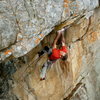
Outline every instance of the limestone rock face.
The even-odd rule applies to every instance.
[[[6,19],[1,19],[0,22],[0,50],[1,50],[9,46],[15,42],[17,33],[15,27],[14,23],[15,24],[13,21]]]
[[[13,45],[8,48],[4,48],[10,45],[8,44],[4,47],[2,44],[1,53],[1,59],[6,61],[0,63],[0,100],[99,100],[100,98],[100,8],[96,8],[99,4],[97,0],[91,1],[93,0],[66,0],[62,1],[56,0],[41,0],[41,6],[39,1],[35,0],[29,0],[31,1],[26,0],[14,1],[16,0],[10,1],[12,0],[5,1],[5,0],[0,2],[2,3],[0,11],[4,11],[9,10],[9,13],[14,14],[14,18],[18,18],[13,20],[8,24],[7,22],[7,30],[5,27],[4,22],[5,19],[3,19],[0,17],[2,22],[0,28],[5,28],[2,32],[1,36],[2,35],[9,30],[9,35],[13,31],[14,27],[16,30],[14,34],[14,38],[10,36],[7,42],[11,37],[14,40],[10,40]],[[56,35],[55,31],[56,31],[62,27],[69,25],[71,26],[65,30],[65,37],[68,54],[68,58],[65,62],[60,59],[53,63],[51,67],[48,68],[46,75],[46,79],[40,82],[40,73],[42,66],[48,58],[47,53],[40,57],[38,57],[38,52],[46,45],[52,48],[52,43]],[[8,56],[12,55],[19,58],[9,58],[5,60]],[[38,18],[43,18],[44,25],[39,23],[42,22]],[[2,6],[8,7],[9,9],[3,10]],[[5,13],[2,13],[0,16],[5,16]],[[35,42],[36,37],[40,39]],[[41,28],[42,32],[37,28]],[[16,25],[11,23],[16,22]],[[13,7],[13,12],[11,12]],[[45,11],[43,13],[40,11]],[[35,24],[32,24],[32,20],[33,22]],[[52,32],[52,27],[54,29]],[[5,42],[0,42],[1,44]],[[28,27],[28,30],[25,28]],[[65,21],[62,23],[60,22]],[[12,9],[11,7],[12,4]],[[34,30],[34,35],[33,33]]]
[[[0,56],[1,54],[0,60],[4,60],[11,55],[15,57],[19,57],[24,55],[30,51],[36,46],[39,44],[42,39],[54,29],[55,29],[55,26],[61,23],[66,22],[66,25],[68,25],[72,23],[77,19],[82,16],[86,15],[87,18],[93,14],[93,9],[99,6],[99,1],[97,0],[92,1],[92,0],[69,0],[47,0],[49,1],[43,0],[1,0],[0,3],[0,45],[0,51],[1,49]],[[62,25],[61,25],[60,28],[64,26]]]

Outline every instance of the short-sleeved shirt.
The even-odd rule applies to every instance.
[[[62,51],[66,53],[67,52],[66,47],[67,46],[62,46],[61,49],[57,49],[57,48],[52,49],[52,53],[49,57],[50,60],[56,60],[60,58],[60,51]]]

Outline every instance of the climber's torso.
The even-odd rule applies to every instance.
[[[60,51],[62,51],[66,53],[67,51],[65,46],[62,46],[61,49],[54,48],[52,49],[52,53],[49,57],[50,60],[56,60],[60,58]]]

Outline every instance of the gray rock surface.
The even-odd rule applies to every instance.
[[[95,1],[90,0],[86,1],[80,0],[74,0],[76,1],[70,0],[48,0],[50,1],[42,0],[1,0],[0,3],[0,13],[1,11],[0,18],[0,51],[1,49],[0,56],[1,54],[0,60],[3,60],[12,55],[15,57],[17,57],[25,55],[27,53],[40,43],[41,40],[54,29],[54,27],[64,21],[72,21],[73,18],[79,18],[79,16],[82,16],[86,14],[89,15],[86,13],[99,6],[98,0],[93,0]],[[1,50],[4,49],[6,50]],[[10,48],[7,48],[8,47]]]

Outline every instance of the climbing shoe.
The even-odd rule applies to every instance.
[[[43,50],[39,52],[38,51],[39,57],[43,55],[45,53]]]
[[[40,81],[45,80],[45,78],[40,78]]]
[[[49,51],[49,47],[47,46],[45,46],[44,49],[47,53]]]

